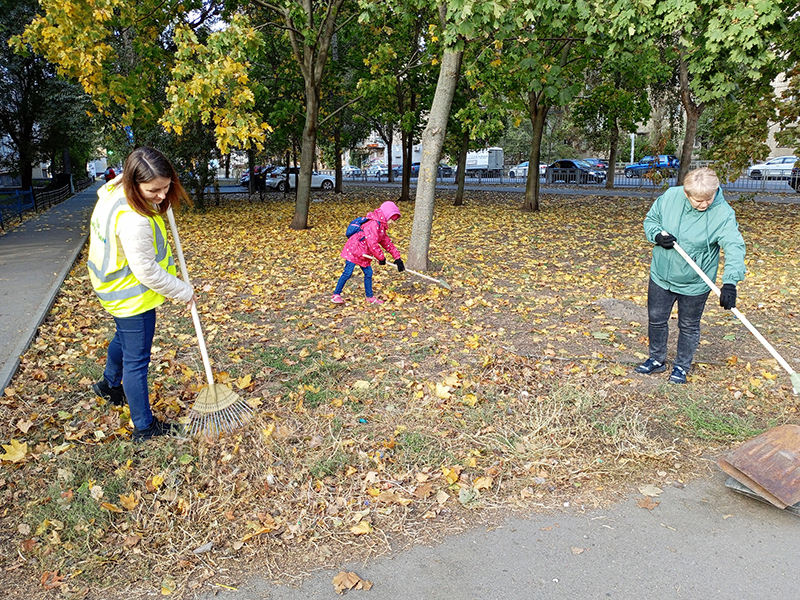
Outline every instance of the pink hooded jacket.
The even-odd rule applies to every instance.
[[[362,267],[370,266],[371,260],[362,255],[368,254],[379,260],[385,259],[383,248],[396,260],[400,258],[401,254],[396,248],[387,234],[387,222],[396,215],[396,219],[400,217],[400,212],[395,202],[387,201],[374,211],[366,215],[369,220],[361,226],[362,233],[357,233],[349,237],[342,251],[341,255],[344,259]]]

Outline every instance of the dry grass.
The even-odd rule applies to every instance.
[[[0,583],[18,599],[49,595],[47,585],[68,598],[132,598],[167,590],[184,597],[218,584],[235,586],[256,568],[273,580],[295,581],[313,568],[377,556],[524,510],[582,510],[620,499],[641,481],[661,484],[690,479],[723,447],[768,426],[796,420],[797,403],[785,378],[727,314],[709,304],[698,361],[691,385],[677,388],[631,372],[646,350],[646,325],[631,317],[643,308],[648,249],[639,232],[648,203],[634,199],[546,198],[541,215],[519,213],[516,198],[476,193],[461,210],[444,200],[438,204],[431,255],[453,292],[376,268],[375,290],[390,301],[379,308],[365,308],[359,300],[360,277],[350,280],[343,308],[328,301],[340,267],[339,254],[345,223],[389,197],[378,193],[325,200],[312,204],[312,230],[294,233],[286,228],[294,207],[281,199],[213,208],[203,215],[183,214],[179,222],[217,374],[258,410],[249,427],[223,439],[159,440],[133,446],[127,410],[112,409],[87,391],[88,383],[100,376],[112,324],[93,299],[83,264],[75,268],[1,405],[0,438],[29,444],[24,462],[2,462],[0,489],[5,506],[0,543]],[[799,263],[779,232],[799,225],[796,207],[742,206],[736,208],[751,252],[750,275],[742,290],[742,310],[754,309],[766,335],[791,357],[800,355],[800,328],[794,327]],[[154,410],[166,419],[184,416],[204,378],[189,319],[180,306],[161,309],[151,371]],[[406,214],[392,236],[404,254],[412,219]],[[612,310],[597,305],[603,297],[622,303]]]

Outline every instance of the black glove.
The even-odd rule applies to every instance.
[[[384,259],[382,259],[378,261],[379,263],[379,265],[386,265],[386,260]]]
[[[403,272],[405,269],[404,263],[402,259],[400,258],[399,258],[394,261],[394,264],[397,266],[398,272]]]
[[[734,284],[727,283],[722,286],[720,293],[720,306],[725,309],[729,310],[735,307],[737,294],[736,287]]]
[[[666,249],[672,249],[676,241],[676,237],[668,233],[665,235],[661,233],[657,233],[655,237],[656,244]]]

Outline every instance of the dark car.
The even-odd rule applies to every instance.
[[[587,162],[595,168],[598,169],[604,169],[604,170],[608,169],[608,161],[604,159],[596,158],[585,158],[584,161]]]
[[[792,168],[791,174],[789,180],[789,184],[795,191],[800,192],[800,167],[796,166]]]
[[[673,155],[659,155],[657,156],[646,156],[640,161],[625,168],[624,173],[627,178],[641,177],[650,172],[657,172],[666,175],[671,175],[678,170],[680,163],[679,159]]]
[[[439,163],[437,171],[437,177],[452,177],[454,172],[452,167],[448,165],[440,164]],[[411,177],[419,177],[420,164],[419,162],[414,162],[411,166]]]
[[[583,184],[596,183],[600,183],[606,180],[606,172],[581,159],[564,159],[556,161],[547,167],[545,174],[545,179],[546,183],[562,182]]]

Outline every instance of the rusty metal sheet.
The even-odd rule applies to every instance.
[[[747,496],[765,504],[771,504],[761,495],[755,492],[731,476],[729,476],[725,482],[725,486],[739,493]],[[800,516],[800,503],[792,506],[787,506],[784,510],[796,516]]]
[[[720,459],[717,463],[724,471],[781,509],[800,503],[800,426],[792,425],[784,425],[769,430],[746,442]]]

